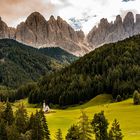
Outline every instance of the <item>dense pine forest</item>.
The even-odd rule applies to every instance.
[[[41,53],[53,58],[59,61],[63,64],[70,64],[76,60],[77,59],[79,59],[77,57],[69,53],[58,47],[54,47],[50,48],[40,48],[39,50]]]
[[[49,103],[55,104],[59,104],[61,106],[65,106],[74,104],[78,104],[86,101],[94,97],[99,94],[104,93],[112,94],[114,99],[120,98],[120,100],[125,99],[132,95],[134,91],[140,88],[140,48],[140,36],[138,35],[122,41],[116,43],[106,44],[81,58],[72,64],[72,65],[65,68],[59,72],[57,72],[44,76],[31,91],[29,95],[29,103],[39,103],[45,100]]]
[[[53,72],[62,68],[67,64],[69,64],[76,59],[76,57],[70,54],[59,48],[41,49],[36,49],[29,46],[24,45],[13,40],[7,39],[1,39],[0,42],[0,85],[3,85],[8,87],[15,88],[24,84],[28,82],[35,81],[40,78],[40,76],[44,75],[47,73]],[[57,54],[56,51],[59,50]]]

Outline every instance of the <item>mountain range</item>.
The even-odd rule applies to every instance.
[[[114,22],[109,23],[107,19],[104,18],[100,20],[100,24],[99,22],[98,27],[95,26],[89,33],[87,36],[88,43],[93,47],[97,47],[107,43],[116,42],[119,40],[123,40],[124,39],[140,33],[140,14],[136,14],[136,21],[134,21],[134,16],[132,12],[128,12],[123,20],[120,15],[116,16],[116,18]]]
[[[82,30],[76,31],[64,20],[60,17],[58,16],[56,20],[52,15],[48,21],[40,14],[41,13],[35,12],[33,13],[27,17],[26,21],[21,23],[15,28],[8,27],[6,23],[0,18],[0,37],[1,39],[5,38],[14,39],[25,44],[32,46],[36,48],[56,47],[60,47],[68,52],[78,56],[81,56],[102,45],[108,43],[113,42],[117,42],[118,40],[122,40],[129,37],[140,33],[140,14],[136,14],[136,21],[134,21],[134,16],[132,12],[128,12],[124,19],[122,19],[120,15],[117,16],[115,21],[110,23],[109,23],[107,19],[104,18],[100,20],[100,22],[97,27],[96,25],[86,36]]]
[[[39,13],[37,12],[33,12],[26,20],[26,21],[19,24],[16,29],[12,28],[9,28],[1,19],[0,22],[0,38],[7,38],[14,39],[25,44],[27,44],[37,48],[53,47],[57,47],[60,46],[65,50],[74,54],[81,55],[87,52],[89,52],[89,50],[83,42],[84,42],[84,33],[81,31],[74,31],[74,29],[65,21],[60,17],[58,16],[56,20],[52,15],[48,21]]]

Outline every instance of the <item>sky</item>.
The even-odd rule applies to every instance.
[[[109,22],[110,21],[113,21],[118,14],[119,14],[123,17],[125,16],[128,11],[132,11],[135,14],[140,14],[140,0],[0,0],[1,7],[0,10],[0,17],[1,15],[3,21],[5,21],[8,25],[9,26],[16,27],[21,21],[25,21],[27,17],[28,16],[33,12],[37,11],[39,12],[48,20],[51,15],[54,15],[55,17],[60,16],[65,20],[72,25],[73,28],[77,29],[81,29],[86,33],[88,33],[94,26],[98,24],[101,18],[107,18]]]

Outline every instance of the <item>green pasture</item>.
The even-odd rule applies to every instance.
[[[83,109],[89,117],[89,118],[91,121],[95,113],[100,112],[102,109],[105,113],[105,115],[109,122],[111,124],[114,119],[116,118],[120,123],[124,136],[124,140],[140,140],[140,106],[138,105],[133,105],[133,100],[131,99],[126,100],[122,102],[116,103],[112,103],[112,98],[110,95],[104,94],[103,95],[99,95],[93,99],[83,105],[80,105],[75,107],[71,107],[64,110],[60,110],[56,109],[51,111],[53,112],[46,114],[46,118],[48,123],[49,129],[51,133],[51,137],[54,138],[55,133],[59,127],[62,131],[63,135],[64,138],[66,134],[69,127],[73,124],[77,123],[80,115],[81,115],[81,109]],[[19,103],[23,103],[26,107],[29,114],[34,113],[39,108],[35,108],[35,105],[32,105],[28,104],[27,99],[25,100],[21,100],[13,104],[14,111],[16,109],[19,104]]]

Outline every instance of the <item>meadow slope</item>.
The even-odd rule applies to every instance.
[[[54,138],[55,133],[59,127],[62,131],[63,132],[63,136],[65,136],[69,127],[73,124],[78,122],[79,117],[81,113],[81,109],[82,109],[86,112],[90,119],[91,121],[95,113],[99,112],[102,110],[104,110],[106,118],[107,118],[110,124],[111,124],[114,119],[116,118],[120,123],[124,136],[124,140],[139,140],[140,138],[140,118],[139,120],[140,112],[140,106],[137,106],[133,105],[133,100],[131,99],[126,100],[122,102],[116,103],[111,103],[111,98],[113,98],[109,95],[103,94],[104,95],[99,95],[87,103],[86,103],[83,105],[78,106],[69,108],[64,110],[52,110],[55,112],[47,114],[46,115],[46,116],[51,134],[51,137]],[[18,104],[22,102],[27,108],[28,113],[31,114],[31,113],[36,111],[37,108],[27,103],[27,100],[22,100],[14,104],[14,108],[15,110],[18,105]]]

